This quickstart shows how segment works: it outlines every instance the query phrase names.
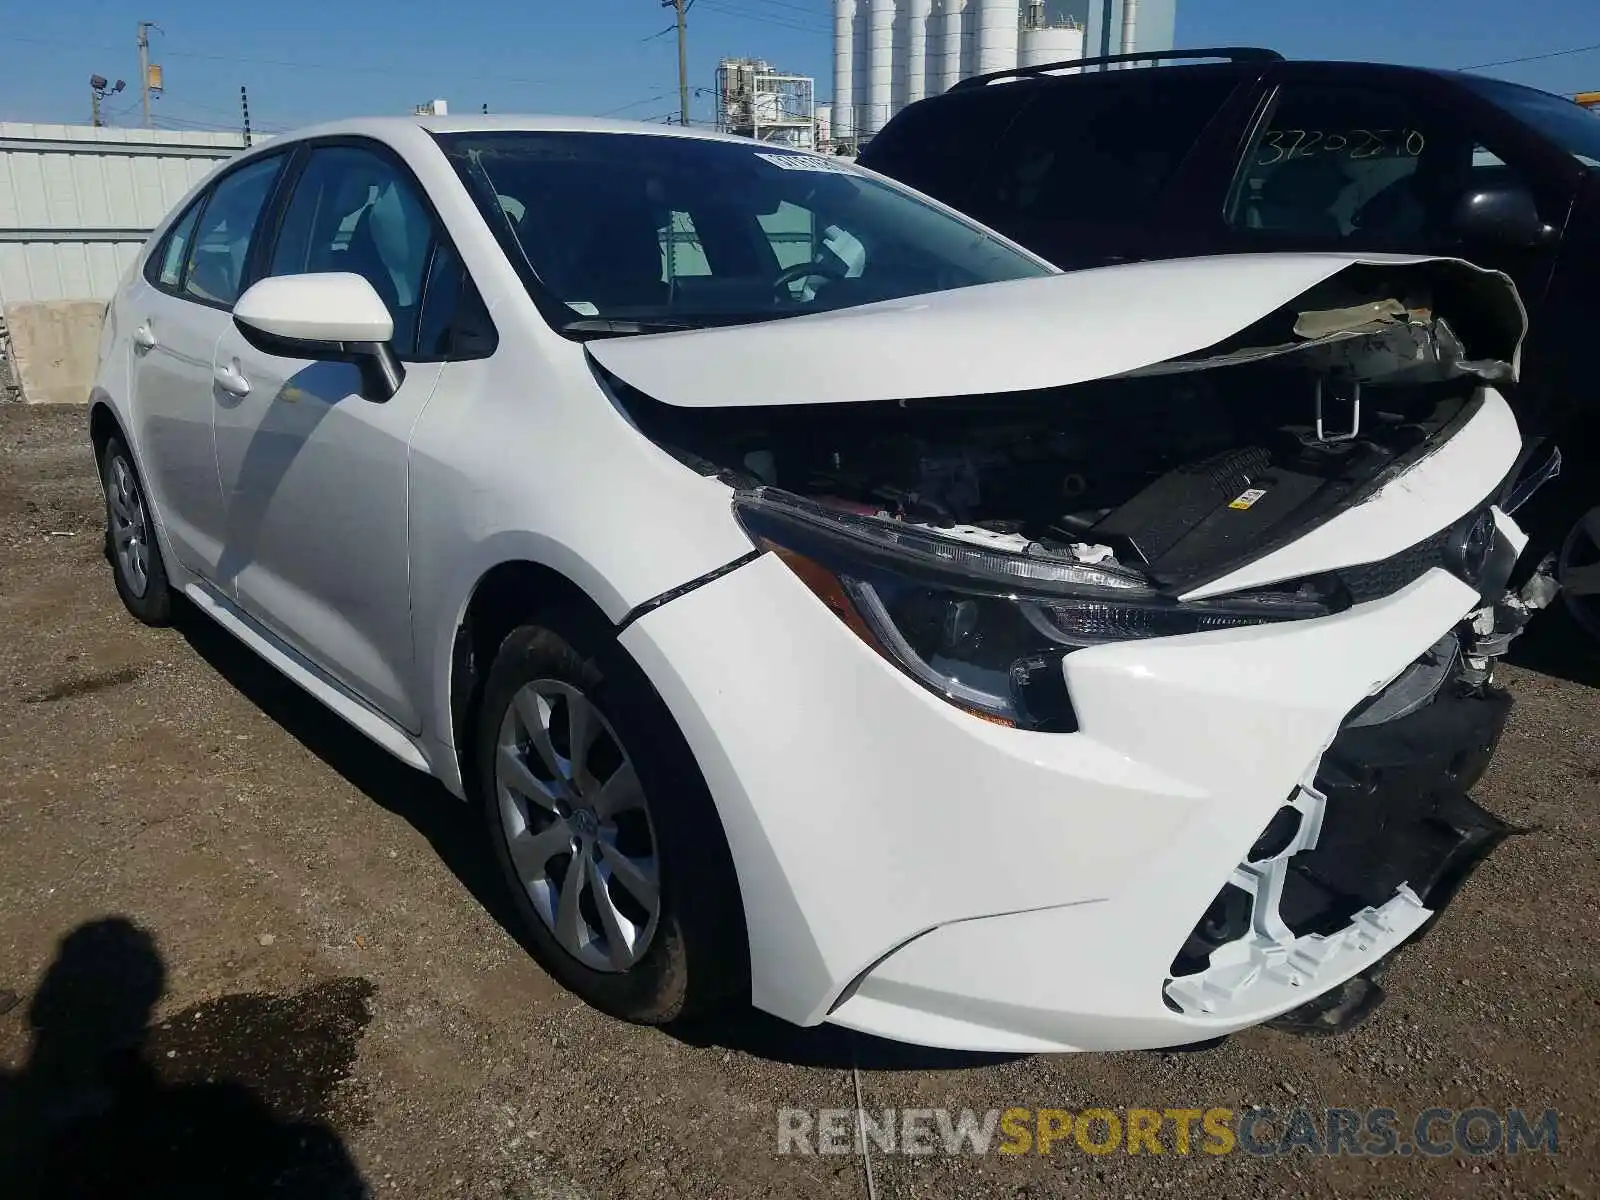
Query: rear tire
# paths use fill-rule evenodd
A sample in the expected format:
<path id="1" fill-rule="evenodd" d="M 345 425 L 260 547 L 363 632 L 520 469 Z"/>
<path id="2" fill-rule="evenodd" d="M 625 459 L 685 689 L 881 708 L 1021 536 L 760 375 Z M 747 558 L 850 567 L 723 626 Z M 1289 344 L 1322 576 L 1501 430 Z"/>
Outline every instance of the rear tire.
<path id="1" fill-rule="evenodd" d="M 124 605 L 135 618 L 148 625 L 159 626 L 169 623 L 172 612 L 172 595 L 157 539 L 153 514 L 132 457 L 119 436 L 108 438 L 101 457 L 100 470 L 106 507 L 106 549 L 112 567 L 115 586 Z"/>
<path id="2" fill-rule="evenodd" d="M 490 670 L 476 729 L 477 777 L 484 822 L 526 940 L 539 963 L 566 988 L 603 1012 L 635 1023 L 659 1024 L 702 1014 L 748 991 L 748 958 L 742 912 L 732 860 L 713 802 L 690 752 L 662 700 L 601 622 L 568 613 L 546 624 L 520 626 L 505 638 Z"/>

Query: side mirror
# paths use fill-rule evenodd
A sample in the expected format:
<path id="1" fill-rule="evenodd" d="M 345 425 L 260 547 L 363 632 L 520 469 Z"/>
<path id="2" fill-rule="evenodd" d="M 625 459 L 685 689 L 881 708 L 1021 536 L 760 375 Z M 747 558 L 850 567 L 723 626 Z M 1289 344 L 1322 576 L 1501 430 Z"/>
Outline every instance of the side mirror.
<path id="1" fill-rule="evenodd" d="M 1522 248 L 1531 248 L 1547 244 L 1557 237 L 1557 230 L 1542 220 L 1533 196 L 1526 188 L 1514 184 L 1482 188 L 1468 193 L 1458 203 L 1454 216 L 1455 231 L 1465 240 L 1489 242 Z"/>
<path id="2" fill-rule="evenodd" d="M 391 348 L 395 322 L 389 310 L 367 279 L 354 273 L 323 273 L 269 277 L 256 282 L 233 305 L 234 324 L 249 344 L 261 352 L 279 357 L 353 363 L 361 369 L 363 397 L 378 404 L 393 398 L 404 379 L 404 368 Z"/>

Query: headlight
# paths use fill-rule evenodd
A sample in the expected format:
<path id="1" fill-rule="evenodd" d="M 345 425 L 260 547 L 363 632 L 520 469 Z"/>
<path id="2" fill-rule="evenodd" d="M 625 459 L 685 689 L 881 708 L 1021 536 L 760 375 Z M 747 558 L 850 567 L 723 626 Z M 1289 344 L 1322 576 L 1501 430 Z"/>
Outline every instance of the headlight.
<path id="1" fill-rule="evenodd" d="M 1069 731 L 1077 727 L 1061 663 L 1073 649 L 1114 641 L 1168 636 L 1325 615 L 1331 607 L 1308 586 L 1288 591 L 1267 591 L 1216 601 L 1180 603 L 1132 571 L 1056 555 L 1002 553 L 897 522 L 839 513 L 758 488 L 735 497 L 735 514 L 757 545 L 772 551 L 863 641 L 917 681 L 962 708 L 999 723 L 1046 731 Z"/>

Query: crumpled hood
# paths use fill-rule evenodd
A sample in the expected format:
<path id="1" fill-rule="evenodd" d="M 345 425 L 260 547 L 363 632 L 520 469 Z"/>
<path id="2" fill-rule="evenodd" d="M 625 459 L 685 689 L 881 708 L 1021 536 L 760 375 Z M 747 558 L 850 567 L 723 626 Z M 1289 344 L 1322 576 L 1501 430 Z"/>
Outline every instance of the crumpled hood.
<path id="1" fill-rule="evenodd" d="M 1363 265 L 1415 269 L 1420 284 L 1469 290 L 1494 335 L 1470 346 L 1473 357 L 1498 359 L 1515 370 L 1527 321 L 1510 278 L 1455 259 L 1375 254 L 1298 253 L 1235 255 L 1138 263 L 978 286 L 757 324 L 597 340 L 585 348 L 598 365 L 652 398 L 678 408 L 708 408 L 864 402 L 1031 391 L 1112 377 L 1196 354 L 1225 341 L 1342 272 Z"/>

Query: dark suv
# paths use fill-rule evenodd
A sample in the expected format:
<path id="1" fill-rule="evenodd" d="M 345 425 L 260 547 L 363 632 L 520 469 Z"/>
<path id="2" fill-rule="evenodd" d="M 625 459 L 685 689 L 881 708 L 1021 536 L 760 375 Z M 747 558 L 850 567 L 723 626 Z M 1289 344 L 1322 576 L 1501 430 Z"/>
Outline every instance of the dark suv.
<path id="1" fill-rule="evenodd" d="M 1589 339 L 1600 341 L 1600 116 L 1556 95 L 1470 74 L 1366 63 L 1287 61 L 1272 51 L 1228 48 L 1082 60 L 976 77 L 902 110 L 865 147 L 859 162 L 971 214 L 1068 270 L 1136 260 L 1250 251 L 1361 250 L 1451 255 L 1504 271 L 1516 281 L 1531 320 L 1516 403 L 1533 454 L 1559 439 L 1563 474 L 1519 516 L 1535 538 L 1535 555 L 1557 551 L 1567 611 L 1593 637 L 1600 638 L 1600 415 L 1600 385 Z M 1173 65 L 1060 73 L 1064 69 L 1171 60 Z"/>

